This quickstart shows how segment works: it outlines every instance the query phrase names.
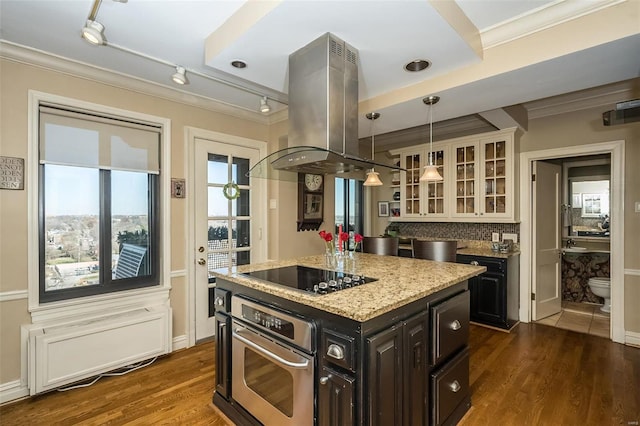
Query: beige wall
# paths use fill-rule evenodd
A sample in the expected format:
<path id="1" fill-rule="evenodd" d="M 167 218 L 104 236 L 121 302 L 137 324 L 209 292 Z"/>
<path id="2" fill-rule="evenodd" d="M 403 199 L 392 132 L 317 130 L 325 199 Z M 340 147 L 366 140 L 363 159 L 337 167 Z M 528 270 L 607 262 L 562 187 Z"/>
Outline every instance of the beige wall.
<path id="1" fill-rule="evenodd" d="M 528 121 L 529 129 L 521 138 L 520 151 L 525 152 L 621 140 L 625 140 L 625 173 L 624 206 L 625 246 L 624 268 L 639 271 L 640 269 L 640 213 L 634 212 L 634 202 L 640 201 L 640 168 L 637 163 L 640 158 L 640 122 L 608 127 L 602 126 L 602 113 L 612 107 L 606 106 L 567 113 Z M 640 311 L 636 308 L 640 298 L 640 276 L 626 274 L 625 279 L 625 330 L 636 333 L 640 332 Z M 640 97 L 640 93 L 635 93 L 634 99 Z M 618 99 L 622 101 L 629 99 Z"/>
<path id="2" fill-rule="evenodd" d="M 171 176 L 179 178 L 187 178 L 188 174 L 186 170 L 187 146 L 184 137 L 184 126 L 190 126 L 267 142 L 269 137 L 268 126 L 181 103 L 43 69 L 2 59 L 0 82 L 1 93 L 0 108 L 0 155 L 27 159 L 28 131 L 28 93 L 29 89 L 122 109 L 164 117 L 171 119 Z M 16 290 L 27 290 L 27 189 L 20 191 L 0 190 L 0 293 Z M 0 384 L 20 379 L 20 325 L 31 322 L 25 298 L 20 300 L 0 302 Z M 186 270 L 185 260 L 187 235 L 185 228 L 188 199 L 172 199 L 170 204 L 171 214 L 171 270 Z M 173 278 L 170 298 L 173 311 L 173 336 L 180 336 L 186 334 L 187 279 L 183 277 Z M 187 188 L 193 188 L 193 184 L 187 183 Z"/>

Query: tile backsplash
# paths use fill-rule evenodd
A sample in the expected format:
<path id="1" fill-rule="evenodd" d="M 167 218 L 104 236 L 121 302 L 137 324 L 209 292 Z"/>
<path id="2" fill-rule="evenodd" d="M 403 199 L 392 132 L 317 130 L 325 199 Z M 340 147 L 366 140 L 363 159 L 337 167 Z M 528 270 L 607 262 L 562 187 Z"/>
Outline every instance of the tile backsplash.
<path id="1" fill-rule="evenodd" d="M 469 240 L 478 240 L 491 241 L 492 233 L 497 232 L 502 236 L 503 233 L 514 233 L 518 235 L 518 243 L 520 239 L 519 230 L 519 224 L 503 223 L 455 223 L 391 222 L 386 230 L 396 229 L 401 236 L 414 237 L 448 238 L 452 239 Z"/>

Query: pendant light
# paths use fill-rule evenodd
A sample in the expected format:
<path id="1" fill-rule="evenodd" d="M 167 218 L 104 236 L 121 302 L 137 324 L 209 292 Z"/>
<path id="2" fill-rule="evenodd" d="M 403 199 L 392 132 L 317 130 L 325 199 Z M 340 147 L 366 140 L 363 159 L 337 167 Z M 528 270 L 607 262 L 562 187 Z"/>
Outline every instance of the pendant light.
<path id="1" fill-rule="evenodd" d="M 373 167 L 367 173 L 367 177 L 362 186 L 380 186 L 384 184 L 382 182 L 379 178 L 379 173 L 375 171 Z M 372 112 L 365 115 L 367 119 L 371 120 L 372 148 L 372 153 L 371 160 L 373 163 L 375 154 L 374 140 L 375 136 L 374 127 L 374 121 L 380 117 L 380 113 Z"/>
<path id="2" fill-rule="evenodd" d="M 432 133 L 433 127 L 433 119 L 432 115 L 433 105 L 439 101 L 439 96 L 429 96 L 423 99 L 423 101 L 426 105 L 429 105 L 429 136 L 430 144 L 428 160 L 428 165 L 423 168 L 425 169 L 419 181 L 439 181 L 443 180 L 443 178 L 438 171 L 437 167 L 433 163 L 433 137 Z"/>

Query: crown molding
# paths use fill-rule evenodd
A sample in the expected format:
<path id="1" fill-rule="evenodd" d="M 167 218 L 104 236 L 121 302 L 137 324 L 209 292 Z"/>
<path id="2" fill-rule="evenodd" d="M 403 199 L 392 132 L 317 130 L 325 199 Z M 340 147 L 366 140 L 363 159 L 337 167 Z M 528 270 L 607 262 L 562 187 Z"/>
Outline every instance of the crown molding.
<path id="1" fill-rule="evenodd" d="M 534 101 L 523 104 L 528 113 L 529 120 L 576 111 L 601 107 L 614 108 L 617 102 L 633 99 L 640 97 L 640 89 L 637 87 L 640 82 L 640 78 L 637 78 L 607 85 Z"/>
<path id="2" fill-rule="evenodd" d="M 170 101 L 196 107 L 250 121 L 266 125 L 282 120 L 282 114 L 278 112 L 268 115 L 242 109 L 214 99 L 191 93 L 125 74 L 105 69 L 39 50 L 12 43 L 5 40 L 0 40 L 0 58 L 7 60 L 48 70 L 131 91 L 164 99 Z"/>
<path id="3" fill-rule="evenodd" d="M 480 33 L 484 49 L 489 49 L 547 29 L 561 24 L 624 2 L 628 0 L 571 1 L 557 0 L 482 30 Z"/>

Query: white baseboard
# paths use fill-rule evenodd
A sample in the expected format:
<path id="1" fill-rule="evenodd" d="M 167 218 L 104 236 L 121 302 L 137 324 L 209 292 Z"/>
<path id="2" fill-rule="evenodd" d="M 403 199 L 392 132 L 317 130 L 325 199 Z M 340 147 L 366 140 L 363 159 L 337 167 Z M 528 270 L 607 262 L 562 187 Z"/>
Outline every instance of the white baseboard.
<path id="1" fill-rule="evenodd" d="M 29 391 L 26 384 L 22 384 L 20 380 L 16 380 L 14 381 L 0 384 L 0 404 L 1 404 L 21 398 L 25 397 L 29 395 Z"/>
<path id="2" fill-rule="evenodd" d="M 172 341 L 172 352 L 177 350 L 184 349 L 188 347 L 188 340 L 185 334 L 180 336 L 174 337 Z"/>
<path id="3" fill-rule="evenodd" d="M 633 346 L 640 347 L 640 333 L 626 331 L 625 336 L 625 344 Z"/>

